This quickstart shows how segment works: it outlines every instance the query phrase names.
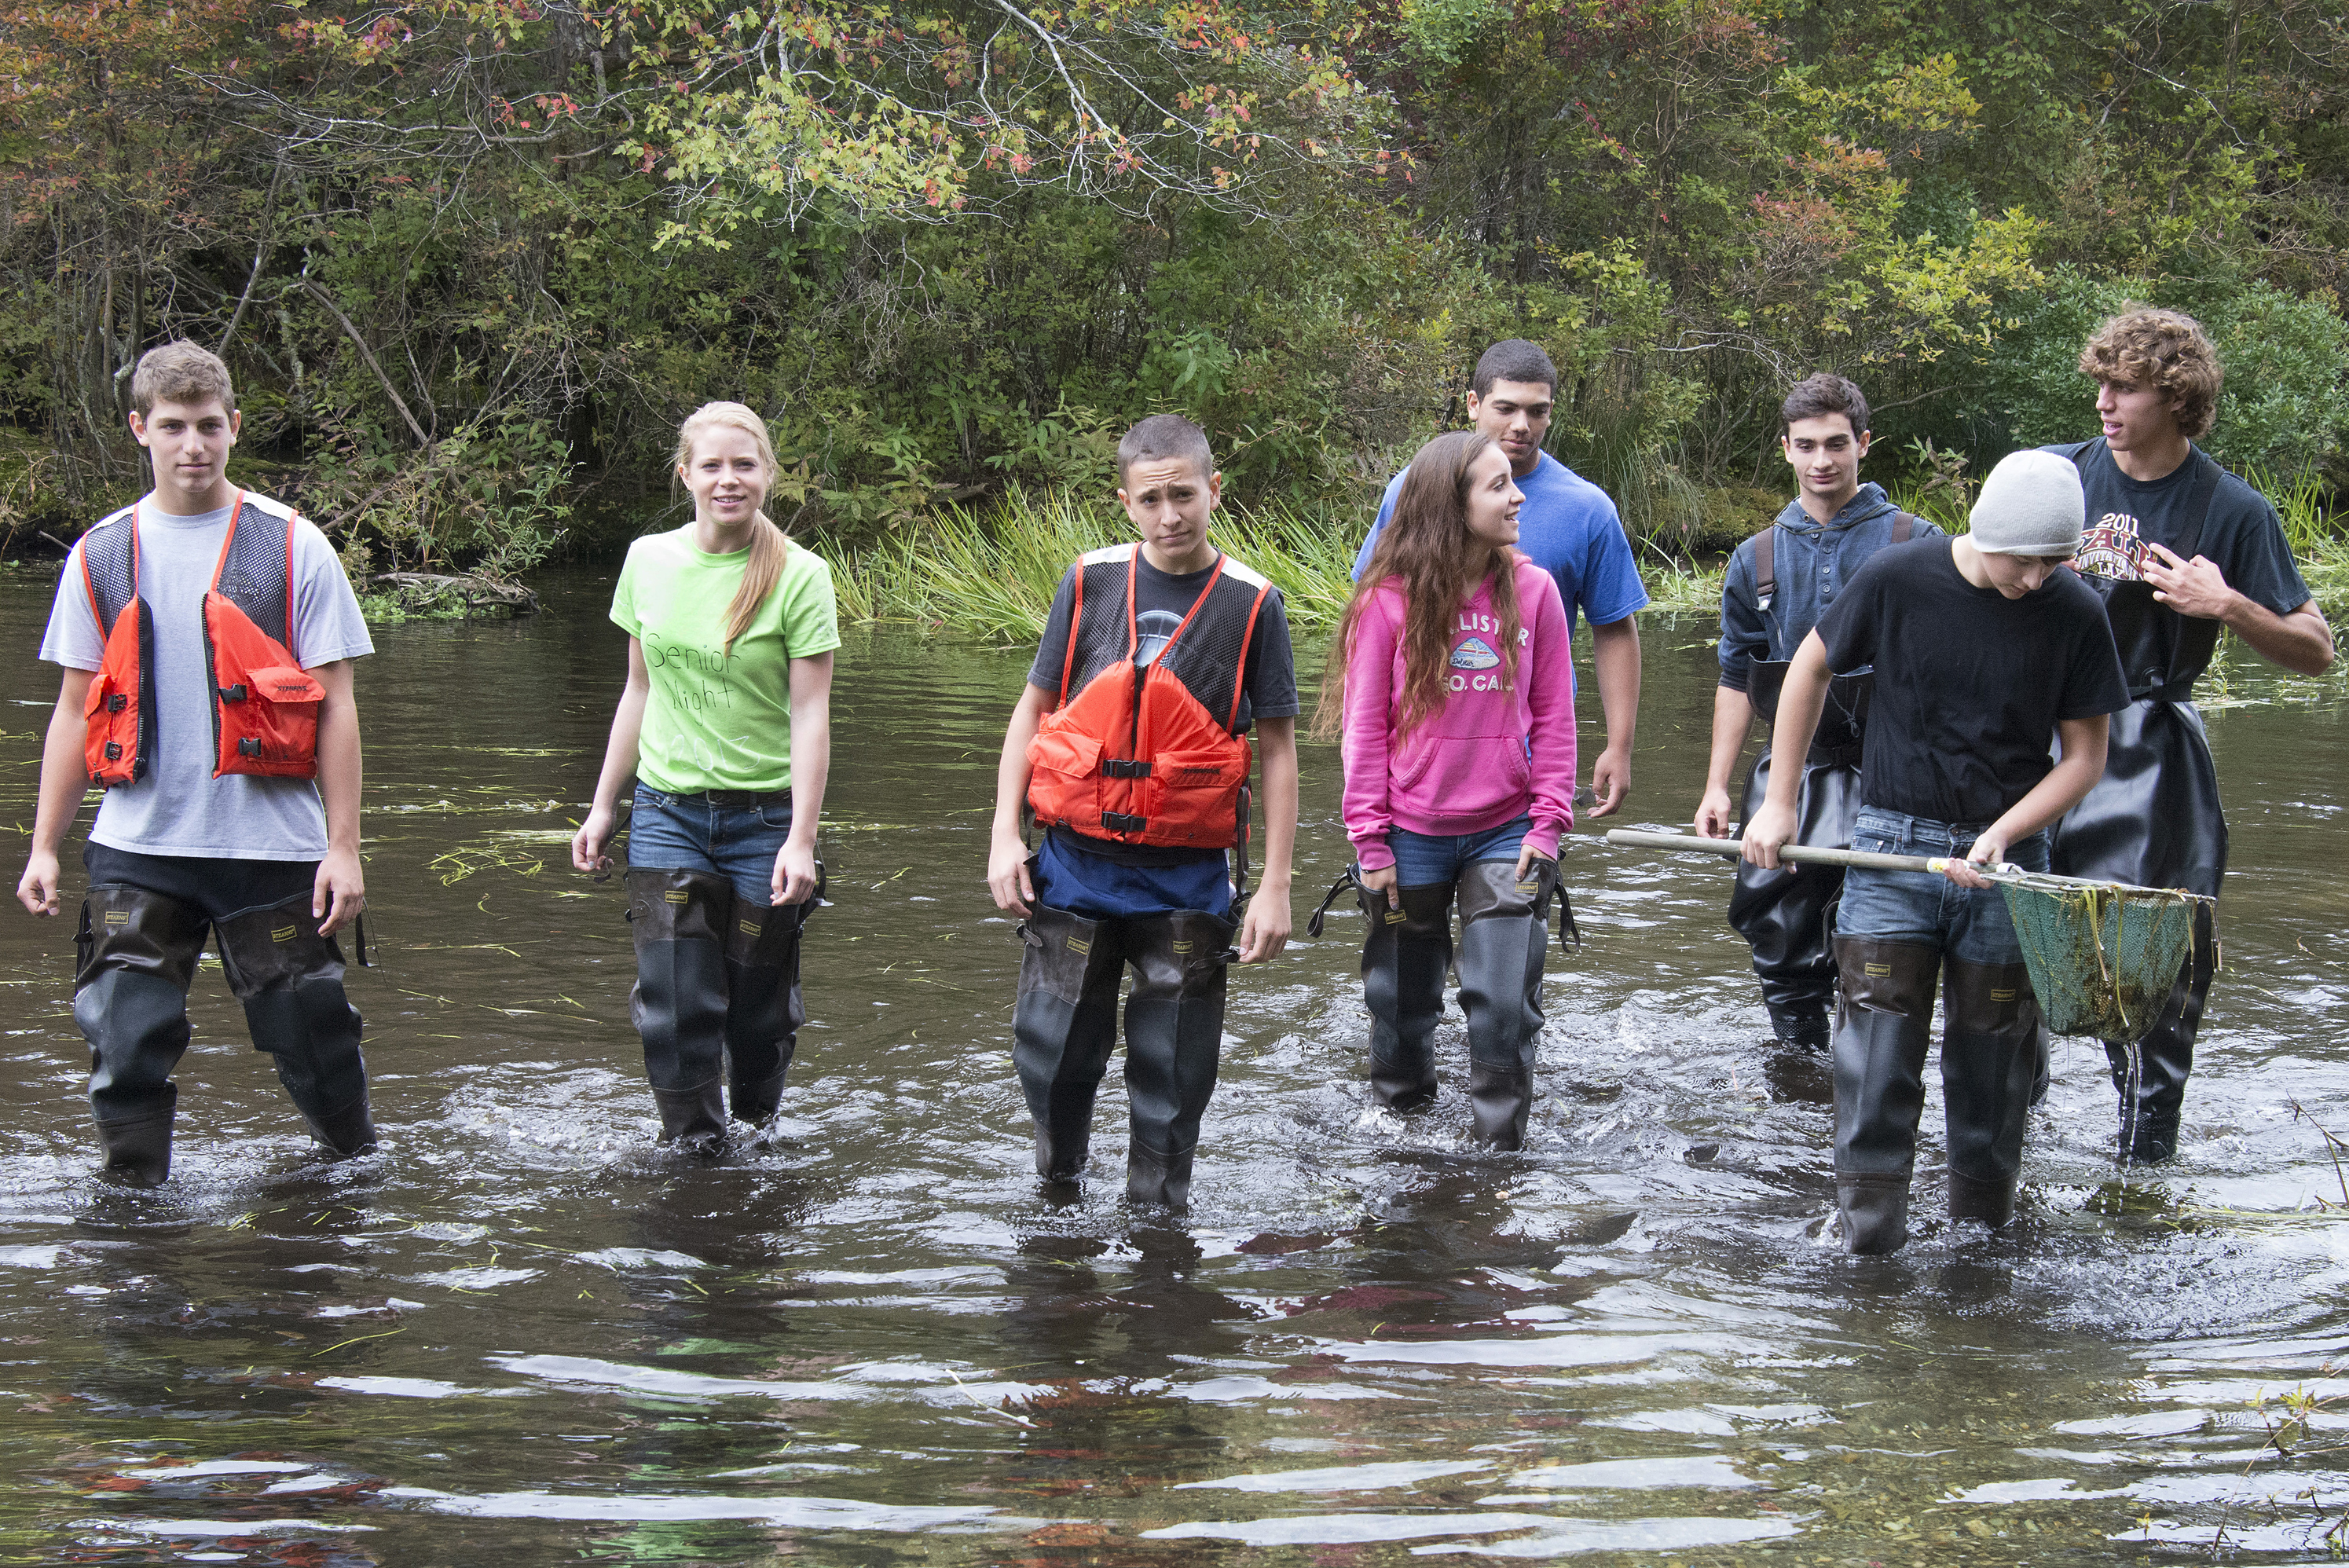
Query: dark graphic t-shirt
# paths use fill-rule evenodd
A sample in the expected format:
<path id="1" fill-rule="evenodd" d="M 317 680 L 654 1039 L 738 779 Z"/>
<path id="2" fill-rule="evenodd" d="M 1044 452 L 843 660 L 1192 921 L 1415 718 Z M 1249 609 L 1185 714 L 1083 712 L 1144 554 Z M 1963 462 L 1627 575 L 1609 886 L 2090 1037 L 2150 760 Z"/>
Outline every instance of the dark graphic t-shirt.
<path id="1" fill-rule="evenodd" d="M 1861 794 L 1868 806 L 1943 822 L 1988 825 L 2025 795 L 2053 767 L 2050 750 L 2059 721 L 2110 714 L 2127 702 L 2112 637 L 2096 595 L 2072 572 L 2059 568 L 2040 589 L 2014 601 L 1968 582 L 1954 564 L 1951 540 L 1932 538 L 1887 547 L 1861 568 L 1817 625 L 1831 672 L 1851 673 L 1873 665 L 1875 687 L 1863 747 Z"/>
<path id="2" fill-rule="evenodd" d="M 2079 466 L 2085 495 L 2087 525 L 2073 567 L 2106 601 L 2127 678 L 2133 693 L 2198 680 L 2215 651 L 2220 624 L 2191 619 L 2152 601 L 2147 588 L 2115 592 L 2121 583 L 2143 583 L 2150 543 L 2158 543 L 2189 560 L 2202 555 L 2218 567 L 2230 587 L 2278 614 L 2290 614 L 2312 597 L 2299 573 L 2273 506 L 2246 481 L 2220 469 L 2198 449 L 2175 471 L 2154 481 L 2137 481 L 2122 472 L 2101 438 L 2091 442 L 2049 449 Z M 2215 476 L 2215 489 L 2197 484 Z"/>

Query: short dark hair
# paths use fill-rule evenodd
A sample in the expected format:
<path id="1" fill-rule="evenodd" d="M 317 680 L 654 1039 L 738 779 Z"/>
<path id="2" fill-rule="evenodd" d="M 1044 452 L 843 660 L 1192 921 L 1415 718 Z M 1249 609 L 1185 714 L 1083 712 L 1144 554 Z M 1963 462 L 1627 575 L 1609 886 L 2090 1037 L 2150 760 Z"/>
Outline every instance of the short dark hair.
<path id="1" fill-rule="evenodd" d="M 1783 402 L 1781 409 L 1782 438 L 1795 421 L 1839 414 L 1847 415 L 1855 437 L 1867 433 L 1870 410 L 1859 387 L 1848 379 L 1830 372 L 1818 372 L 1794 386 Z"/>
<path id="2" fill-rule="evenodd" d="M 1558 377 L 1552 360 L 1537 344 L 1522 338 L 1499 341 L 1486 349 L 1477 361 L 1472 379 L 1472 390 L 1480 400 L 1488 396 L 1495 382 L 1503 380 L 1545 385 L 1555 397 Z"/>
<path id="3" fill-rule="evenodd" d="M 1179 459 L 1194 463 L 1203 482 L 1212 478 L 1216 471 L 1211 447 L 1204 429 L 1181 415 L 1170 414 L 1151 415 L 1133 426 L 1120 440 L 1117 450 L 1118 477 L 1122 486 L 1132 466 L 1141 461 Z"/>

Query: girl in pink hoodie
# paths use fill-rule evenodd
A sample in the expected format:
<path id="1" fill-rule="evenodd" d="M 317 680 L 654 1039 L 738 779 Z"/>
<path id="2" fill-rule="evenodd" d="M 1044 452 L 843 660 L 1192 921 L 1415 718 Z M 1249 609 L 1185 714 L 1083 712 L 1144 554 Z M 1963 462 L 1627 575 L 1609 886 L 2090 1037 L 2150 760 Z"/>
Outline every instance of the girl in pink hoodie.
<path id="1" fill-rule="evenodd" d="M 1432 1101 L 1437 1088 L 1433 1044 L 1453 951 L 1449 913 L 1456 892 L 1462 925 L 1457 967 L 1470 1046 L 1469 1093 L 1477 1140 L 1508 1150 L 1521 1146 L 1531 1100 L 1547 910 L 1557 885 L 1560 835 L 1571 823 L 1577 742 L 1568 625 L 1555 581 L 1514 550 L 1521 495 L 1504 451 L 1486 437 L 1464 431 L 1434 438 L 1413 458 L 1394 509 L 1343 617 L 1319 725 L 1341 715 L 1344 819 L 1369 930 L 1361 967 L 1371 1019 L 1371 1089 L 1388 1107 L 1405 1110 Z"/>

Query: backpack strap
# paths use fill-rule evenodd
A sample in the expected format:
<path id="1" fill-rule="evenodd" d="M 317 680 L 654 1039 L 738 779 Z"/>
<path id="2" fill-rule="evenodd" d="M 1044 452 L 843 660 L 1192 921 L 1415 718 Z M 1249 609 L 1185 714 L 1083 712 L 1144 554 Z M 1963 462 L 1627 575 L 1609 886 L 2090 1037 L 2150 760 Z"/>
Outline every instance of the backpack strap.
<path id="1" fill-rule="evenodd" d="M 1775 520 L 1769 528 L 1755 537 L 1754 567 L 1756 608 L 1765 613 L 1769 608 L 1775 590 L 1775 539 L 1779 526 Z"/>
<path id="2" fill-rule="evenodd" d="M 1915 515 L 1903 511 L 1897 511 L 1891 528 L 1889 542 L 1895 544 L 1909 542 L 1914 536 L 1917 521 Z"/>

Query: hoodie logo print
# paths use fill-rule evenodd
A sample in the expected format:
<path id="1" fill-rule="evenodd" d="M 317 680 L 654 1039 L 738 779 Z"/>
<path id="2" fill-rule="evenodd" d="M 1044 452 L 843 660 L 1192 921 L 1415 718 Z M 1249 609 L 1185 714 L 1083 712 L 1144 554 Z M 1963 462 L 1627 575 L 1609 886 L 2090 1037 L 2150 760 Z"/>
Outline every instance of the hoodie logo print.
<path id="1" fill-rule="evenodd" d="M 1502 662 L 1496 652 L 1480 637 L 1470 636 L 1456 646 L 1450 656 L 1449 663 L 1452 668 L 1463 670 L 1485 670 L 1496 667 Z"/>

